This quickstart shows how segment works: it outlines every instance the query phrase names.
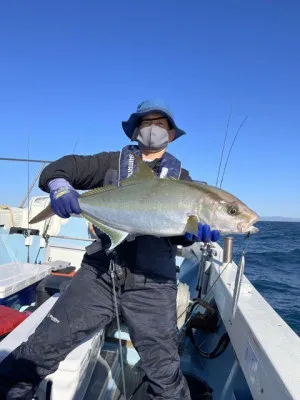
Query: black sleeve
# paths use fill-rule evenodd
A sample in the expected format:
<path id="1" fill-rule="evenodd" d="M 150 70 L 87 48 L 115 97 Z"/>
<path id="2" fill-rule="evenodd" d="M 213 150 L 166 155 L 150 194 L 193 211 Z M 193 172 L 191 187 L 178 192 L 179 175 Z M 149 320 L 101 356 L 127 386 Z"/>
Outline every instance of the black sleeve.
<path id="1" fill-rule="evenodd" d="M 67 155 L 51 163 L 46 167 L 44 169 L 39 180 L 39 188 L 46 192 L 49 192 L 48 183 L 51 180 L 57 178 L 65 178 L 76 190 L 87 190 L 98 187 L 103 185 L 103 180 L 106 173 L 109 168 L 118 168 L 119 152 L 102 152 L 97 154 L 88 156 L 76 155 Z"/>
<path id="2" fill-rule="evenodd" d="M 182 167 L 181 172 L 179 179 L 182 180 L 188 181 L 192 181 L 192 180 L 189 174 L 189 171 L 183 168 Z"/>
<path id="3" fill-rule="evenodd" d="M 175 236 L 173 237 L 169 237 L 168 239 L 170 240 L 171 244 L 176 245 L 181 245 L 183 247 L 191 246 L 194 242 L 194 241 L 187 240 L 184 236 Z"/>

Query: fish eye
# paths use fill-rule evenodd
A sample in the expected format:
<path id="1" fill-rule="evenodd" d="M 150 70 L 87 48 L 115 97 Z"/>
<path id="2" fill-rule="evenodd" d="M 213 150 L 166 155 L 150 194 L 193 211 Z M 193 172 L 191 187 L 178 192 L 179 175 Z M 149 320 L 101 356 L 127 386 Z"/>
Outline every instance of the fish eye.
<path id="1" fill-rule="evenodd" d="M 232 216 L 234 216 L 238 214 L 239 212 L 239 210 L 237 206 L 235 205 L 229 205 L 227 208 L 227 213 Z"/>

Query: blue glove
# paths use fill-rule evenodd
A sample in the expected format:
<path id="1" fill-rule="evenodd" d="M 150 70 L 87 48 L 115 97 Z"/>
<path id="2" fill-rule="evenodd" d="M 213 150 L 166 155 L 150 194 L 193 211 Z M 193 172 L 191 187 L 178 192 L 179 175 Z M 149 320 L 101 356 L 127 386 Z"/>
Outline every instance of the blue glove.
<path id="1" fill-rule="evenodd" d="M 72 213 L 76 214 L 80 214 L 81 212 L 80 206 L 78 200 L 79 194 L 69 183 L 69 182 L 62 178 L 52 179 L 48 184 L 50 191 L 50 196 L 51 206 L 53 210 L 59 217 L 64 218 L 69 218 Z"/>
<path id="2" fill-rule="evenodd" d="M 187 240 L 194 241 L 198 241 L 206 243 L 219 241 L 218 240 L 220 239 L 220 234 L 218 230 L 212 230 L 211 232 L 211 229 L 209 225 L 199 223 L 198 226 L 198 232 L 197 236 L 192 233 L 188 233 L 188 232 L 184 235 Z"/>

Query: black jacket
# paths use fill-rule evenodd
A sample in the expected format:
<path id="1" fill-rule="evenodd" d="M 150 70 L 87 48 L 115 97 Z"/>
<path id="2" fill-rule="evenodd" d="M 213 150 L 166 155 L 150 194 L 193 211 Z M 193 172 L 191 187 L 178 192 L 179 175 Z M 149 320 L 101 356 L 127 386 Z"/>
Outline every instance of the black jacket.
<path id="1" fill-rule="evenodd" d="M 116 152 L 103 152 L 93 155 L 88 156 L 70 155 L 65 156 L 45 167 L 40 177 L 39 186 L 44 192 L 49 192 L 48 183 L 51 180 L 57 178 L 65 178 L 76 190 L 87 190 L 102 186 L 105 175 L 108 169 L 113 169 L 118 170 L 119 166 L 119 161 L 120 151 Z M 185 180 L 191 180 L 188 171 L 182 168 L 180 179 Z M 159 160 L 155 160 L 153 167 L 154 169 Z"/>
<path id="2" fill-rule="evenodd" d="M 39 186 L 44 192 L 49 192 L 48 182 L 56 178 L 65 178 L 76 190 L 87 190 L 102 186 L 106 172 L 110 169 L 118 170 L 120 152 L 102 152 L 97 154 L 88 156 L 72 155 L 68 155 L 61 158 L 45 167 L 40 177 Z M 170 272 L 170 263 L 175 264 L 176 245 L 190 246 L 193 242 L 187 240 L 182 236 L 178 236 L 166 238 L 159 238 L 151 236 L 142 236 L 131 242 L 124 243 L 118 246 L 119 250 L 127 260 L 128 264 L 133 264 L 135 268 L 145 268 L 149 271 L 158 268 L 161 274 L 167 276 Z M 92 256 L 85 254 L 83 262 L 94 265 L 100 264 L 100 253 Z M 185 180 L 191 180 L 188 171 L 182 168 L 180 179 Z M 159 166 L 159 160 L 154 160 L 149 166 L 155 171 Z M 161 266 L 162 264 L 166 265 L 162 270 Z M 163 270 L 168 272 L 163 274 Z"/>

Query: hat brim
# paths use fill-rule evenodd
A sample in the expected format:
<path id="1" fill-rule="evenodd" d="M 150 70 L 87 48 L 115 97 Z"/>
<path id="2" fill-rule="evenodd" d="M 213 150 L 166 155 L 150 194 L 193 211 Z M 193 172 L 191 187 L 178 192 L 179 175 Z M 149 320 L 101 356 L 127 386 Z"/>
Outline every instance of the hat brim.
<path id="1" fill-rule="evenodd" d="M 153 112 L 157 112 L 168 118 L 175 131 L 175 135 L 174 140 L 178 139 L 181 135 L 182 136 L 186 134 L 186 132 L 178 128 L 173 119 L 169 114 L 164 111 L 160 109 L 152 109 L 147 111 L 138 113 L 132 113 L 128 120 L 122 122 L 122 126 L 125 133 L 132 141 L 132 138 L 135 130 L 137 127 L 140 120 L 140 119 Z"/>

